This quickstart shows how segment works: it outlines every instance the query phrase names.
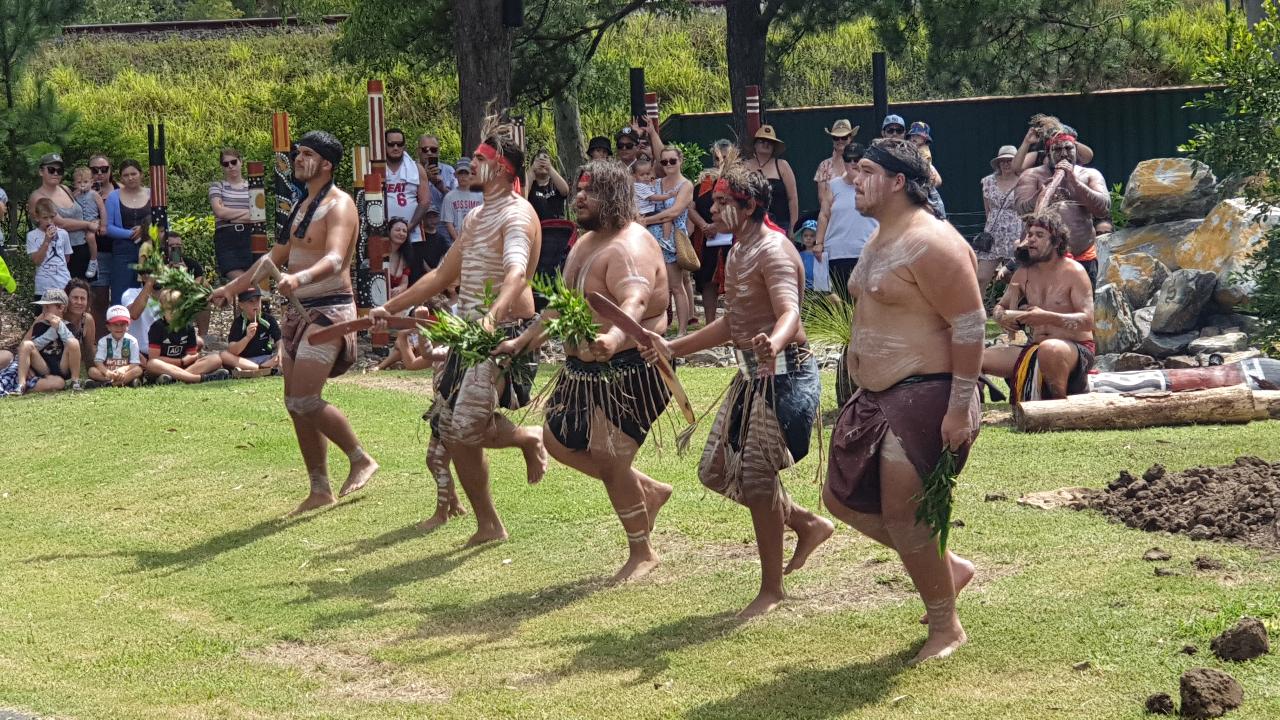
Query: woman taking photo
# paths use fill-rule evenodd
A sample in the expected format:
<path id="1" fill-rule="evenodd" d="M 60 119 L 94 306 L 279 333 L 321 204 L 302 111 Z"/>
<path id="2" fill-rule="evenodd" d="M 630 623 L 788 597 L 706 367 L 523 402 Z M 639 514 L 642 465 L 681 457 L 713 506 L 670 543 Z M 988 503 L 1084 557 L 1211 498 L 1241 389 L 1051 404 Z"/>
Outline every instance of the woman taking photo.
<path id="1" fill-rule="evenodd" d="M 120 170 L 121 187 L 111 192 L 105 201 L 108 218 L 107 235 L 112 238 L 112 265 L 110 273 L 111 305 L 120 304 L 122 296 L 127 289 L 139 287 L 136 272 L 133 267 L 138 261 L 140 245 L 147 236 L 147 231 L 151 223 L 151 200 L 150 189 L 143 184 L 141 166 L 137 161 L 130 159 L 121 163 Z"/>
<path id="2" fill-rule="evenodd" d="M 712 167 L 703 171 L 699 178 L 689 219 L 695 228 L 691 238 L 700 258 L 700 267 L 693 275 L 693 282 L 702 299 L 705 321 L 708 325 L 716 319 L 723 275 L 720 271 L 732 243 L 732 234 L 720 232 L 712 222 L 711 208 L 713 204 L 714 185 L 719 165 L 733 146 L 728 139 L 720 139 L 711 146 Z"/>
<path id="3" fill-rule="evenodd" d="M 243 175 L 243 165 L 240 151 L 227 147 L 220 152 L 220 161 L 224 175 L 223 179 L 210 185 L 208 195 L 215 219 L 214 241 L 217 271 L 225 283 L 247 271 L 253 261 L 251 250 L 250 207 L 248 184 Z"/>
<path id="4" fill-rule="evenodd" d="M 762 125 L 755 135 L 753 142 L 753 155 L 745 160 L 744 164 L 749 169 L 761 172 L 771 185 L 771 196 L 768 215 L 784 234 L 790 236 L 792 232 L 792 224 L 798 217 L 798 198 L 794 173 L 788 162 L 779 158 L 785 152 L 786 144 L 776 136 L 774 129 L 771 125 Z"/>

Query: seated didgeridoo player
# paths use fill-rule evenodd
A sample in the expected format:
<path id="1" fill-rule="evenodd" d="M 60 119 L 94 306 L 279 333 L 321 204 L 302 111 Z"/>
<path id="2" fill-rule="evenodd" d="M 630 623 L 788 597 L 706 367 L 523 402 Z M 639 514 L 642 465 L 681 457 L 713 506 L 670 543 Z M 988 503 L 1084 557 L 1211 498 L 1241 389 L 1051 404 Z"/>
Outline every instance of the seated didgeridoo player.
<path id="1" fill-rule="evenodd" d="M 800 304 L 804 289 L 803 262 L 789 237 L 765 218 L 772 190 L 768 180 L 760 173 L 727 159 L 713 188 L 712 221 L 734 235 L 725 266 L 726 314 L 696 332 L 669 342 L 652 332 L 654 351 L 679 356 L 727 343 L 733 344 L 739 367 L 711 429 L 697 472 L 703 485 L 747 507 L 751 513 L 761 565 L 761 587 L 758 595 L 738 616 L 748 618 L 767 613 L 785 599 L 783 574 L 802 567 L 809 555 L 835 531 L 831 522 L 794 503 L 781 483 L 780 471 L 795 464 L 808 453 L 820 395 L 818 368 L 800 320 Z M 783 534 L 788 526 L 799 536 L 794 553 L 784 571 Z"/>
<path id="2" fill-rule="evenodd" d="M 859 389 L 842 409 L 833 432 L 824 498 L 832 513 L 864 534 L 897 552 L 925 604 L 929 636 L 912 663 L 949 655 L 968 640 L 956 614 L 956 592 L 972 578 L 973 565 L 951 553 L 940 557 L 938 542 L 930 527 L 915 520 L 923 481 L 935 468 L 945 447 L 954 451 L 962 468 L 980 428 L 980 398 L 977 388 L 982 359 L 986 319 L 977 280 L 975 254 L 953 226 L 936 218 L 927 207 L 929 164 L 912 143 L 896 139 L 876 139 L 859 163 L 856 181 L 858 211 L 878 221 L 880 226 L 865 247 L 848 285 L 856 307 L 847 359 L 849 374 Z"/>
<path id="3" fill-rule="evenodd" d="M 1014 402 L 1059 398 L 1089 392 L 1088 375 L 1093 366 L 1096 350 L 1093 333 L 1094 307 L 1092 285 L 1086 269 L 1078 262 L 1067 257 L 1068 230 L 1055 211 L 1048 210 L 1025 218 L 1026 231 L 1014 250 L 1019 266 L 993 313 L 993 319 L 1012 334 L 1025 325 L 1031 344 L 1024 346 L 997 346 L 985 349 L 982 372 L 1007 378 Z"/>
<path id="4" fill-rule="evenodd" d="M 459 312 L 464 318 L 480 321 L 490 328 L 501 328 L 510 339 L 523 333 L 536 313 L 529 280 L 538 263 L 542 229 L 533 206 L 514 189 L 523 172 L 524 153 L 511 141 L 512 129 L 489 118 L 481 134 L 484 139 L 475 149 L 470 167 L 475 182 L 482 188 L 485 201 L 463 220 L 459 237 L 436 267 L 403 292 L 368 314 L 375 321 L 400 314 L 459 283 Z M 540 427 L 519 427 L 495 411 L 499 406 L 513 411 L 528 404 L 537 363 L 535 355 L 502 366 L 492 358 L 467 369 L 460 356 L 452 352 L 437 382 L 437 392 L 429 413 L 433 435 L 442 439 L 475 515 L 478 528 L 466 545 L 505 540 L 508 536 L 492 499 L 485 449 L 519 447 L 524 455 L 528 483 L 539 483 L 548 464 Z M 486 309 L 485 304 L 489 288 L 498 295 Z"/>
<path id="5" fill-rule="evenodd" d="M 565 345 L 566 361 L 549 399 L 542 436 L 550 454 L 560 462 L 602 482 L 627 537 L 629 557 L 612 579 L 619 582 L 642 577 L 659 564 L 659 558 L 649 542 L 657 513 L 672 494 L 672 486 L 658 482 L 633 467 L 633 460 L 651 427 L 669 403 L 670 394 L 655 367 L 646 363 L 632 338 L 596 315 L 601 330 L 592 342 L 579 346 Z M 613 160 L 593 160 L 582 169 L 574 202 L 578 224 L 586 231 L 571 248 L 564 269 L 564 282 L 584 294 L 599 292 L 648 330 L 665 333 L 669 294 L 662 251 L 645 228 L 634 221 L 636 214 L 632 179 L 625 166 Z M 537 323 L 521 336 L 499 347 L 497 353 L 511 355 L 542 342 L 542 323 Z M 544 310 L 545 320 L 554 311 Z"/>
<path id="6" fill-rule="evenodd" d="M 327 463 L 327 441 L 335 443 L 349 457 L 350 471 L 339 493 L 340 497 L 361 489 L 379 466 L 364 450 L 345 415 L 320 397 L 327 379 L 340 375 L 353 365 L 357 353 L 354 332 L 327 344 L 311 344 L 308 336 L 322 328 L 357 318 L 350 272 L 358 229 L 358 215 L 352 198 L 334 185 L 333 174 L 342 159 L 342 144 L 328 132 L 313 130 L 299 139 L 293 179 L 306 185 L 306 194 L 293 208 L 280 239 L 258 263 L 272 262 L 289 270 L 279 279 L 278 290 L 283 295 L 297 297 L 308 313 L 304 318 L 289 306 L 284 317 L 282 366 L 284 375 L 285 406 L 291 418 L 310 480 L 310 495 L 290 514 L 296 514 L 334 504 L 335 500 L 330 487 Z M 220 304 L 236 303 L 239 294 L 249 288 L 251 278 L 258 276 L 256 266 L 214 291 L 210 301 Z"/>

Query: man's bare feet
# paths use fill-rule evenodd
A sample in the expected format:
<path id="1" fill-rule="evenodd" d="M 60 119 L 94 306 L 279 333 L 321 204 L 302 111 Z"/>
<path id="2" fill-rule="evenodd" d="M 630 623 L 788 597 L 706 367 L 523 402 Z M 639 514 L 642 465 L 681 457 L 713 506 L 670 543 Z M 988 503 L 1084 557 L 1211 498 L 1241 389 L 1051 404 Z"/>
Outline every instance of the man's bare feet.
<path id="1" fill-rule="evenodd" d="M 501 542 L 508 539 L 508 534 L 502 526 L 496 528 L 486 529 L 478 529 L 467 541 L 463 547 L 474 547 L 492 542 Z"/>
<path id="2" fill-rule="evenodd" d="M 776 592 L 772 591 L 762 591 L 748 606 L 738 613 L 737 617 L 741 619 L 749 619 L 763 615 L 775 609 L 786 597 L 785 592 L 781 591 Z"/>
<path id="3" fill-rule="evenodd" d="M 331 492 L 312 492 L 306 499 L 287 515 L 287 517 L 294 517 L 310 511 L 326 507 L 335 504 L 336 500 Z"/>
<path id="4" fill-rule="evenodd" d="M 430 532 L 446 524 L 452 518 L 466 516 L 467 510 L 455 501 L 452 505 L 438 505 L 434 514 L 420 522 L 415 526 L 420 530 L 424 532 Z"/>
<path id="5" fill-rule="evenodd" d="M 651 549 L 647 551 L 633 551 L 624 565 L 615 573 L 610 582 L 616 584 L 639 579 L 647 575 L 660 564 L 660 558 Z"/>
<path id="6" fill-rule="evenodd" d="M 542 439 L 542 430 L 538 427 L 522 427 L 520 431 L 522 436 L 519 445 L 525 458 L 528 484 L 532 485 L 540 482 L 545 474 L 548 464 L 548 454 Z"/>
<path id="7" fill-rule="evenodd" d="M 797 542 L 792 557 L 784 569 L 784 574 L 788 574 L 803 567 L 813 551 L 832 536 L 835 528 L 832 522 L 820 516 L 814 515 L 810 521 L 804 524 L 799 524 L 793 528 L 797 534 Z"/>
<path id="8" fill-rule="evenodd" d="M 967 642 L 967 636 L 964 630 L 957 624 L 955 630 L 944 632 L 935 633 L 931 631 L 926 643 L 912 660 L 908 662 L 908 666 L 914 666 L 927 661 L 942 659 L 948 657 Z"/>
<path id="9" fill-rule="evenodd" d="M 970 582 L 973 578 L 975 574 L 975 567 L 972 562 L 953 553 L 948 552 L 954 588 L 957 596 Z M 920 623 L 925 625 L 929 624 L 927 613 L 920 618 Z"/>
<path id="10" fill-rule="evenodd" d="M 649 532 L 653 531 L 658 513 L 670 498 L 673 492 L 673 487 L 667 484 L 654 481 L 644 487 L 646 509 L 649 522 Z"/>
<path id="11" fill-rule="evenodd" d="M 339 491 L 339 497 L 344 497 L 363 488 L 380 466 L 367 454 L 362 458 L 352 462 L 348 477 Z"/>

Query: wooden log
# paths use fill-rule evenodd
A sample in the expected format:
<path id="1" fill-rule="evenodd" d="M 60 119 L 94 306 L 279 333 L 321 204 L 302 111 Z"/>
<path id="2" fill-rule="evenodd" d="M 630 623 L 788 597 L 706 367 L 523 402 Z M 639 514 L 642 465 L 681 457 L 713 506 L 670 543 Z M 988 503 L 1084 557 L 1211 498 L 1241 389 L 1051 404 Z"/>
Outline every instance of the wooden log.
<path id="1" fill-rule="evenodd" d="M 1253 393 L 1255 412 L 1254 420 L 1280 419 L 1280 391 L 1258 390 L 1254 390 Z"/>
<path id="2" fill-rule="evenodd" d="M 1031 401 L 1018 404 L 1014 410 L 1015 427 L 1022 432 L 1040 432 L 1060 430 L 1136 429 L 1149 427 L 1193 424 L 1248 423 L 1256 417 L 1254 394 L 1245 384 L 1234 386 L 1176 393 L 1168 392 L 1133 394 L 1088 394 L 1071 396 L 1061 400 Z"/>

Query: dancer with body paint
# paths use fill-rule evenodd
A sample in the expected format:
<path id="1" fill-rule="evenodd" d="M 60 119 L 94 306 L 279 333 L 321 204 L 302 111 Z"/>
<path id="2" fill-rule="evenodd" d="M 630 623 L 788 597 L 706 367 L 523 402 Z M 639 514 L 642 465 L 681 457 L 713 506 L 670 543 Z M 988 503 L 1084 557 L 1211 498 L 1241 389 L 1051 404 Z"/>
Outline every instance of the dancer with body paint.
<path id="1" fill-rule="evenodd" d="M 850 375 L 860 388 L 842 409 L 833 434 L 824 500 L 836 517 L 897 552 L 925 603 L 928 638 L 912 663 L 948 656 L 968 640 L 955 610 L 955 594 L 973 577 L 973 564 L 949 552 L 940 556 L 938 542 L 929 526 L 916 520 L 923 479 L 933 471 L 945 448 L 954 452 L 961 468 L 979 431 L 980 397 L 976 388 L 982 361 L 986 319 L 976 277 L 976 256 L 953 226 L 937 219 L 928 207 L 929 164 L 912 143 L 896 139 L 880 139 L 865 151 L 856 181 L 858 211 L 878 221 L 879 227 L 865 248 L 848 285 L 856 306 L 847 361 Z"/>
<path id="2" fill-rule="evenodd" d="M 379 466 L 363 449 L 345 415 L 320 397 L 327 379 L 341 374 L 351 367 L 356 358 L 356 340 L 353 332 L 327 344 L 312 344 L 308 339 L 316 330 L 357 317 L 350 273 L 358 229 L 357 211 L 353 199 L 333 184 L 333 172 L 342 160 L 342 144 L 328 132 L 312 131 L 299 140 L 293 178 L 306 184 L 307 194 L 294 207 L 275 246 L 248 271 L 214 291 L 210 300 L 216 304 L 235 304 L 238 294 L 250 288 L 266 262 L 289 268 L 280 278 L 277 288 L 282 295 L 296 297 L 308 314 L 303 316 L 290 306 L 282 328 L 285 401 L 310 478 L 310 495 L 290 514 L 297 514 L 334 504 L 327 466 L 327 441 L 332 441 L 345 452 L 350 462 L 350 472 L 338 495 L 344 496 L 363 488 Z"/>
<path id="3" fill-rule="evenodd" d="M 612 579 L 617 582 L 643 577 L 660 562 L 649 541 L 657 514 L 672 494 L 672 486 L 656 481 L 632 467 L 636 453 L 671 397 L 657 369 L 644 361 L 635 339 L 593 312 L 601 330 L 591 343 L 579 346 L 565 345 L 566 362 L 551 393 L 542 434 L 547 448 L 559 462 L 602 481 L 627 537 L 629 557 Z M 662 251 L 642 225 L 637 224 L 631 176 L 622 164 L 609 160 L 593 160 L 582 169 L 574 202 L 578 224 L 586 230 L 571 249 L 565 264 L 564 283 L 584 294 L 600 293 L 648 330 L 661 334 L 667 329 L 668 288 Z M 545 336 L 540 322 L 517 338 L 499 346 L 495 354 L 516 355 L 540 344 Z"/>
<path id="4" fill-rule="evenodd" d="M 426 302 L 455 284 L 460 284 L 460 311 L 466 319 L 479 320 L 489 328 L 501 328 L 510 339 L 528 328 L 535 314 L 533 295 L 528 281 L 537 265 L 541 242 L 540 224 L 532 205 L 516 191 L 516 184 L 523 173 L 524 154 L 512 140 L 511 128 L 489 119 L 470 163 L 476 189 L 484 192 L 484 203 L 464 219 L 459 237 L 436 267 L 403 292 L 368 314 L 384 328 L 386 319 Z M 496 411 L 498 407 L 515 410 L 527 404 L 537 367 L 536 357 L 526 356 L 519 361 L 500 366 L 495 358 L 466 368 L 460 355 L 452 352 L 437 382 L 437 394 L 429 412 L 433 435 L 441 439 L 476 516 L 477 530 L 467 542 L 469 546 L 508 538 L 491 496 L 485 449 L 519 447 L 525 456 L 528 483 L 539 483 L 546 469 L 547 459 L 540 427 L 518 427 Z M 442 480 L 440 464 L 428 458 L 434 476 Z M 498 292 L 496 298 L 485 308 L 488 289 Z M 438 487 L 438 497 L 448 491 Z"/>
<path id="5" fill-rule="evenodd" d="M 713 187 L 712 224 L 734 235 L 733 246 L 726 259 L 724 288 L 728 313 L 699 331 L 669 342 L 651 331 L 654 349 L 645 354 L 653 362 L 659 352 L 676 357 L 731 342 L 740 368 L 713 423 L 699 466 L 699 479 L 707 487 L 747 507 L 751 512 L 762 569 L 760 593 L 738 616 L 748 618 L 767 613 L 786 598 L 782 576 L 803 566 L 810 554 L 835 531 L 831 522 L 796 504 L 783 487 L 779 472 L 801 460 L 809 451 L 812 426 L 818 410 L 820 386 L 817 364 L 809 349 L 799 313 L 805 278 L 801 258 L 787 235 L 766 219 L 771 193 L 769 181 L 759 172 L 747 169 L 729 157 Z M 798 534 L 795 552 L 783 569 L 783 534 L 788 526 Z"/>

